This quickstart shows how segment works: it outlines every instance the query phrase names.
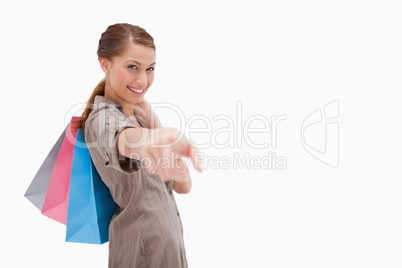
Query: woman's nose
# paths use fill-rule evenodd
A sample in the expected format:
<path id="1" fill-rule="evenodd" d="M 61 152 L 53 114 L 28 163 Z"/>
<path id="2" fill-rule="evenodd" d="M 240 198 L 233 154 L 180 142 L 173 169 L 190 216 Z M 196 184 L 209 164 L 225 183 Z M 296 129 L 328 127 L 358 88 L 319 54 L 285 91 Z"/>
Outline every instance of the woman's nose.
<path id="1" fill-rule="evenodd" d="M 136 83 L 140 86 L 146 86 L 147 81 L 147 77 L 145 72 L 141 72 L 141 74 L 140 72 L 136 79 Z"/>

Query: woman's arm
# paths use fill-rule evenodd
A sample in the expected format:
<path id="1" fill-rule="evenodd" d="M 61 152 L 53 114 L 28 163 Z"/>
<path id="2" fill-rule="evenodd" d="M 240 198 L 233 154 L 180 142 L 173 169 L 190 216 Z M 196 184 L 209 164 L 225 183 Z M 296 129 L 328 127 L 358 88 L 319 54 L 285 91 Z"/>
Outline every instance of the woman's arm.
<path id="1" fill-rule="evenodd" d="M 190 192 L 192 186 L 192 182 L 190 178 L 189 179 L 187 182 L 181 182 L 174 179 L 173 182 L 173 190 L 177 193 L 182 194 L 186 194 Z"/>
<path id="2" fill-rule="evenodd" d="M 142 101 L 134 106 L 134 113 L 142 118 L 147 124 L 148 127 L 152 129 L 156 128 L 160 128 L 163 126 L 162 125 L 158 117 L 154 112 L 151 107 L 150 103 L 144 99 L 142 99 Z"/>
<path id="3" fill-rule="evenodd" d="M 173 190 L 178 193 L 181 194 L 185 194 L 190 192 L 192 185 L 192 183 L 188 168 L 181 157 L 177 157 L 177 162 L 178 167 L 181 171 L 180 177 L 176 175 L 173 179 Z"/>
<path id="4" fill-rule="evenodd" d="M 187 167 L 180 156 L 177 160 L 178 167 L 182 172 L 181 176 L 176 175 L 173 180 L 173 190 L 178 193 L 183 194 L 189 193 L 192 187 L 192 183 L 190 175 Z M 141 103 L 137 104 L 134 108 L 134 113 L 140 116 L 145 120 L 147 124 L 151 129 L 160 128 L 162 127 L 161 121 L 154 111 L 151 108 L 151 106 L 144 98 Z"/>
<path id="5" fill-rule="evenodd" d="M 171 177 L 175 178 L 177 191 L 183 192 L 191 188 L 191 181 L 187 170 L 183 172 L 185 164 L 181 161 L 183 163 L 176 164 L 178 157 L 182 156 L 191 158 L 193 164 L 196 169 L 201 172 L 202 168 L 201 158 L 196 147 L 191 144 L 185 136 L 176 129 L 167 127 L 163 128 L 150 129 L 144 128 L 127 128 L 120 133 L 117 142 L 117 147 L 120 154 L 130 158 L 143 161 L 149 173 L 156 173 L 165 181 L 169 180 Z"/>

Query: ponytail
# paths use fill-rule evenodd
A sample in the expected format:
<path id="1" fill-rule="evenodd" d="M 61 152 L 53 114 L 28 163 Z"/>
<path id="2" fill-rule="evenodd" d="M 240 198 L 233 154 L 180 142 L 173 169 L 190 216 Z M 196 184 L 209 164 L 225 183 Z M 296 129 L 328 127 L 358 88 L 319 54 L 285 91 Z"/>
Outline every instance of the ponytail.
<path id="1" fill-rule="evenodd" d="M 95 97 L 98 95 L 104 96 L 105 90 L 105 86 L 106 80 L 102 79 L 95 88 L 86 104 L 86 106 L 79 120 L 77 120 L 77 124 L 75 128 L 76 132 L 79 129 L 81 129 L 82 135 L 85 141 L 84 135 L 85 131 L 85 123 L 87 119 L 88 118 L 93 106 Z"/>

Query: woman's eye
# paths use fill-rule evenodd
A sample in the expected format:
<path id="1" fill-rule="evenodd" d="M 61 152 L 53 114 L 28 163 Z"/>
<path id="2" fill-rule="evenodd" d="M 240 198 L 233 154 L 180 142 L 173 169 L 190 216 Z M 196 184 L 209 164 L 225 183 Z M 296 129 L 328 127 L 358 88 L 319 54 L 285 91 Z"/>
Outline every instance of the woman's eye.
<path id="1" fill-rule="evenodd" d="M 154 71 L 156 69 L 153 67 L 151 67 L 146 70 L 150 71 Z"/>
<path id="2" fill-rule="evenodd" d="M 137 70 L 138 69 L 137 66 L 133 65 L 129 65 L 128 68 L 130 69 Z"/>

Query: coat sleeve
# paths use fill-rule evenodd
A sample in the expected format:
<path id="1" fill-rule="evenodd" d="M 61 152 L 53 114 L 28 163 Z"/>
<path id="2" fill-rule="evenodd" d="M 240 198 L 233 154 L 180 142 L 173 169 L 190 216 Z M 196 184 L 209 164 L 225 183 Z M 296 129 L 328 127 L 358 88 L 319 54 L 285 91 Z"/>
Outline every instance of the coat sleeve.
<path id="1" fill-rule="evenodd" d="M 106 168 L 112 168 L 124 173 L 129 174 L 138 171 L 139 161 L 125 157 L 118 152 L 117 140 L 120 133 L 127 128 L 135 128 L 136 126 L 133 122 L 118 109 L 116 108 L 105 107 L 104 109 L 93 110 L 90 114 L 85 124 L 85 139 L 91 154 L 95 155 L 92 160 L 99 162 L 94 164 L 97 166 L 102 165 Z"/>

